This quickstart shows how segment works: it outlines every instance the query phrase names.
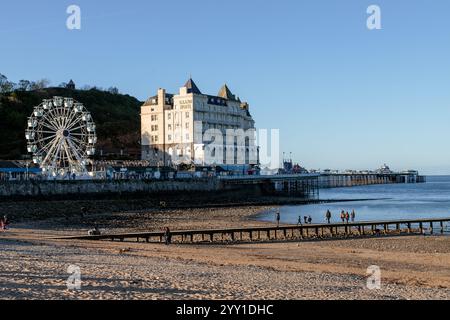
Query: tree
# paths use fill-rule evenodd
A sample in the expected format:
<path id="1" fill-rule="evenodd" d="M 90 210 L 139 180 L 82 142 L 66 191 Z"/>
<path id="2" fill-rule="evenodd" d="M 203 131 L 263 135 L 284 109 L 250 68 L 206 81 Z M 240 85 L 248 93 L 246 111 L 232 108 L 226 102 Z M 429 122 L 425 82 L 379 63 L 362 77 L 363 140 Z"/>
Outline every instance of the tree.
<path id="1" fill-rule="evenodd" d="M 114 94 L 119 94 L 119 91 L 117 87 L 110 87 L 108 90 L 109 93 Z"/>
<path id="2" fill-rule="evenodd" d="M 31 83 L 30 81 L 26 80 L 20 80 L 18 84 L 18 90 L 23 91 L 28 91 L 30 89 Z"/>
<path id="3" fill-rule="evenodd" d="M 32 82 L 30 88 L 32 90 L 40 90 L 46 88 L 47 88 L 50 83 L 51 82 L 47 79 L 42 79 L 35 82 Z"/>
<path id="4" fill-rule="evenodd" d="M 2 74 L 0 74 L 0 91 L 1 93 L 5 93 L 13 91 L 15 84 L 12 82 L 8 81 L 7 77 Z"/>

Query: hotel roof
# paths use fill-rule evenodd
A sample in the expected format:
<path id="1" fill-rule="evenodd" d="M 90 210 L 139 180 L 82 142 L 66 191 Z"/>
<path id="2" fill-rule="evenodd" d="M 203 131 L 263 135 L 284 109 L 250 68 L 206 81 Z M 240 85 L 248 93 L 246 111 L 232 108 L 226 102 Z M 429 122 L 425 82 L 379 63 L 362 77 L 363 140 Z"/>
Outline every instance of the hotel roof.
<path id="1" fill-rule="evenodd" d="M 186 83 L 184 86 L 185 87 L 188 89 L 188 93 L 198 94 L 200 95 L 202 94 L 195 83 L 191 77 Z"/>

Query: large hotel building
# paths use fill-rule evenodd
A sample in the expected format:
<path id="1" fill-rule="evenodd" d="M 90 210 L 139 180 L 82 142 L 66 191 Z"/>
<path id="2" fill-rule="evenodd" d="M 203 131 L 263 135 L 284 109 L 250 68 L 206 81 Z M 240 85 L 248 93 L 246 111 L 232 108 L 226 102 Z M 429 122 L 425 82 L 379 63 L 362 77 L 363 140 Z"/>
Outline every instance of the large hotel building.
<path id="1" fill-rule="evenodd" d="M 221 88 L 217 96 L 207 95 L 202 93 L 192 79 L 189 79 L 185 85 L 181 87 L 178 94 L 169 94 L 163 89 L 159 89 L 157 95 L 149 98 L 141 108 L 142 159 L 150 161 L 154 165 L 164 166 L 183 163 L 201 165 L 236 165 L 257 164 L 258 159 L 256 143 L 255 123 L 249 111 L 249 105 L 233 95 L 226 85 Z"/>

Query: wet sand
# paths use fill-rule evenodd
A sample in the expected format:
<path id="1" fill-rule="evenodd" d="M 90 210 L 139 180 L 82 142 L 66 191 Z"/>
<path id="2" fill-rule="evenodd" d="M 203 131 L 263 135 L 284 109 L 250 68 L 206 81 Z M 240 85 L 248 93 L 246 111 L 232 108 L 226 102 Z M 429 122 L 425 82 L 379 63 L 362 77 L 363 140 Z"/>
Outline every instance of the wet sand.
<path id="1" fill-rule="evenodd" d="M 217 228 L 243 226 L 258 226 L 266 224 L 254 220 L 254 215 L 264 210 L 272 210 L 268 207 L 175 210 L 157 210 L 125 213 L 91 214 L 82 219 L 77 215 L 61 216 L 50 219 L 24 221 L 13 225 L 13 229 L 0 234 L 0 299 L 288 299 L 450 299 L 450 237 L 432 236 L 418 236 L 301 242 L 264 243 L 232 245 L 165 245 L 127 242 L 86 242 L 48 239 L 60 235 L 83 234 L 94 225 L 99 225 L 103 232 L 142 231 L 155 231 L 169 225 L 172 229 Z M 367 268 L 375 264 L 381 268 L 382 286 L 380 290 L 367 290 Z M 67 290 L 66 282 L 69 275 L 66 269 L 71 265 L 80 266 L 82 283 L 81 290 Z"/>

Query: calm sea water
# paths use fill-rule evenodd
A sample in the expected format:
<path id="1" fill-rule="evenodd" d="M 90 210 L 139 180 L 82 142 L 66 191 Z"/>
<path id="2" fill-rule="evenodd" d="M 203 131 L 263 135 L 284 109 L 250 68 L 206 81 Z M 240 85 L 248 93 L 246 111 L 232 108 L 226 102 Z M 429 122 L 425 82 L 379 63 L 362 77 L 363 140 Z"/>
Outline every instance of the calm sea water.
<path id="1" fill-rule="evenodd" d="M 314 205 L 286 206 L 281 208 L 281 221 L 284 223 L 292 223 L 296 224 L 299 216 L 311 215 L 313 219 L 313 223 L 321 223 L 325 222 L 325 214 L 328 209 L 332 212 L 332 221 L 339 222 L 341 209 L 350 212 L 355 209 L 356 215 L 356 220 L 363 221 L 368 221 L 386 219 L 405 219 L 450 217 L 450 176 L 429 176 L 426 184 L 398 184 L 365 186 L 346 188 L 326 189 L 320 190 L 320 200 L 365 199 L 377 199 L 377 200 L 346 202 L 338 202 Z M 275 216 L 275 212 L 266 212 L 260 215 L 260 219 L 264 221 L 274 221 Z"/>

